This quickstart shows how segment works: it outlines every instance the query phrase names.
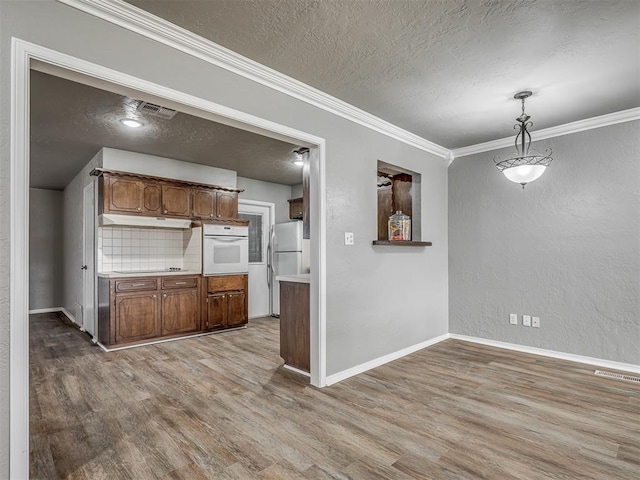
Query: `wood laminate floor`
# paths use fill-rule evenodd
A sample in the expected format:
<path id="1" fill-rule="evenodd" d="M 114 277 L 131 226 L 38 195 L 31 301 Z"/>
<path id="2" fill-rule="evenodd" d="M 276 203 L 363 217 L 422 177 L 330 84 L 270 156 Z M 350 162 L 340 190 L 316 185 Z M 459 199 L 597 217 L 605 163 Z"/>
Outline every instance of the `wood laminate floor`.
<path id="1" fill-rule="evenodd" d="M 588 366 L 451 340 L 446 341 L 325 389 L 309 387 L 305 378 L 282 368 L 278 352 L 278 321 L 270 318 L 251 321 L 249 329 L 109 353 L 91 345 L 87 337 L 55 314 L 40 314 L 31 317 L 31 392 L 30 453 L 32 478 L 39 479 L 389 479 L 640 479 L 640 385 L 595 376 Z"/>

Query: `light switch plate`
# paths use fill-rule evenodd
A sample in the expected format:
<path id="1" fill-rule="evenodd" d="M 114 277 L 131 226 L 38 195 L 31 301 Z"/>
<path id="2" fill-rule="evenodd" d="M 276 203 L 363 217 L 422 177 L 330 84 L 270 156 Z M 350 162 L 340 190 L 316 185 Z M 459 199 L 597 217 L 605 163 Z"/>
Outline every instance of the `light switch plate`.
<path id="1" fill-rule="evenodd" d="M 509 317 L 509 323 L 512 325 L 517 325 L 517 314 L 510 314 Z"/>
<path id="2" fill-rule="evenodd" d="M 345 232 L 344 237 L 344 241 L 345 245 L 354 245 L 354 236 L 353 232 Z"/>
<path id="3" fill-rule="evenodd" d="M 531 316 L 529 315 L 523 315 L 523 326 L 531 326 Z"/>
<path id="4" fill-rule="evenodd" d="M 533 316 L 532 319 L 532 327 L 539 328 L 540 328 L 540 317 Z"/>

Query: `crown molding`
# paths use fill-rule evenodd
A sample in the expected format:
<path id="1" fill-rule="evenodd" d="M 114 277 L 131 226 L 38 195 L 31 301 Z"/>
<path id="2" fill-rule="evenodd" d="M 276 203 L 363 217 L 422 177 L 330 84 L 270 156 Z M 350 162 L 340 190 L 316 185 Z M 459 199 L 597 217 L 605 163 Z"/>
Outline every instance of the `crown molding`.
<path id="1" fill-rule="evenodd" d="M 59 2 L 159 42 L 170 47 L 297 99 L 414 147 L 445 159 L 449 157 L 449 150 L 392 124 L 317 89 L 243 56 L 226 48 L 121 0 L 56 0 Z"/>
<path id="2" fill-rule="evenodd" d="M 626 110 L 612 113 L 573 122 L 532 132 L 532 136 L 535 135 L 535 140 L 541 140 L 580 132 L 588 130 L 636 120 L 640 120 L 640 108 L 633 108 Z M 514 143 L 514 136 L 491 141 L 469 146 L 451 150 L 452 158 L 450 163 L 456 158 L 512 146 Z"/>

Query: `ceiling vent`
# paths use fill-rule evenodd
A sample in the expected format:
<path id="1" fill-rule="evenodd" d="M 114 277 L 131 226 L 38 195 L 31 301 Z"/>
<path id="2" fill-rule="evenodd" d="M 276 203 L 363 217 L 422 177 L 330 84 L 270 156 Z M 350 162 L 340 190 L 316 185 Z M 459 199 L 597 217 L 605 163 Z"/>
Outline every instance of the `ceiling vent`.
<path id="1" fill-rule="evenodd" d="M 142 101 L 138 107 L 138 110 L 149 114 L 155 116 L 160 117 L 166 119 L 172 119 L 178 111 L 172 109 L 151 103 Z"/>

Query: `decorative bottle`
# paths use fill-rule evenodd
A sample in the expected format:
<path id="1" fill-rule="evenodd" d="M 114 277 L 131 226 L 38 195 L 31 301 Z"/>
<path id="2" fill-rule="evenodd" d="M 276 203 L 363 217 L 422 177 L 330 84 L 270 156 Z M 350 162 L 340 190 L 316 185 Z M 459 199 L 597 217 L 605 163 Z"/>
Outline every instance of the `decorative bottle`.
<path id="1" fill-rule="evenodd" d="M 390 241 L 407 241 L 411 240 L 411 222 L 410 217 L 402 213 L 399 209 L 395 214 L 389 217 L 388 228 L 388 237 Z"/>

